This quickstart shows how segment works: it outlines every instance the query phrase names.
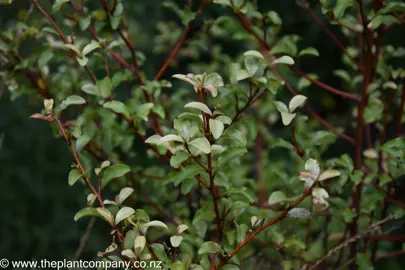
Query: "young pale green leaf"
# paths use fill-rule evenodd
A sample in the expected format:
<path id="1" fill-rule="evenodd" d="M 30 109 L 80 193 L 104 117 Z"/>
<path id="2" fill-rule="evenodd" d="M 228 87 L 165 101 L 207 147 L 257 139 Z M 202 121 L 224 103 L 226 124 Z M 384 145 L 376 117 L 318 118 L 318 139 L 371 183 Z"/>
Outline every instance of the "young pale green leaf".
<path id="1" fill-rule="evenodd" d="M 236 80 L 239 81 L 243 80 L 247 78 L 250 78 L 251 76 L 248 71 L 244 69 L 240 69 L 239 71 L 238 69 L 236 76 Z"/>
<path id="2" fill-rule="evenodd" d="M 300 106 L 303 105 L 307 98 L 308 97 L 306 97 L 302 95 L 296 95 L 290 100 L 289 107 L 289 111 L 290 113 L 294 112 L 295 109 Z"/>
<path id="3" fill-rule="evenodd" d="M 106 205 L 119 205 L 114 201 L 108 200 L 104 200 L 103 203 Z M 95 195 L 93 194 L 88 194 L 91 195 Z"/>
<path id="4" fill-rule="evenodd" d="M 321 181 L 335 177 L 336 177 L 341 175 L 339 171 L 330 169 L 331 170 L 327 170 L 322 173 L 319 178 L 319 181 Z"/>
<path id="5" fill-rule="evenodd" d="M 208 242 L 203 243 L 198 252 L 200 255 L 208 253 L 213 254 L 219 252 L 221 250 L 221 246 L 217 243 L 212 241 L 208 241 Z"/>
<path id="6" fill-rule="evenodd" d="M 122 250 L 121 255 L 126 257 L 136 259 L 136 255 L 134 253 L 131 249 L 124 249 L 126 250 Z"/>
<path id="7" fill-rule="evenodd" d="M 314 159 L 310 158 L 306 161 L 305 166 L 305 170 L 311 174 L 313 180 L 317 180 L 320 173 L 320 169 L 318 161 Z"/>
<path id="8" fill-rule="evenodd" d="M 319 54 L 318 50 L 312 47 L 309 47 L 304 49 L 299 52 L 298 56 L 308 55 L 319 56 Z"/>
<path id="9" fill-rule="evenodd" d="M 52 99 L 45 99 L 44 102 L 44 106 L 47 113 L 48 114 L 52 114 L 53 107 L 54 103 L 54 100 Z"/>
<path id="10" fill-rule="evenodd" d="M 244 56 L 250 56 L 260 59 L 264 60 L 264 59 L 263 55 L 259 52 L 254 50 L 250 50 L 246 52 L 245 51 Z"/>
<path id="11" fill-rule="evenodd" d="M 82 56 L 86 56 L 89 53 L 98 48 L 101 48 L 100 44 L 97 41 L 93 40 L 92 40 L 90 44 L 86 45 L 83 49 L 82 54 Z"/>
<path id="12" fill-rule="evenodd" d="M 185 231 L 188 230 L 189 227 L 187 225 L 183 224 L 182 224 L 178 226 L 177 229 L 177 234 L 180 234 Z"/>
<path id="13" fill-rule="evenodd" d="M 217 73 L 212 73 L 208 75 L 207 75 L 204 81 L 204 88 L 208 91 L 210 92 L 213 97 L 216 97 L 218 93 L 218 88 L 223 87 L 224 85 L 222 77 Z"/>
<path id="14" fill-rule="evenodd" d="M 133 193 L 134 189 L 129 187 L 124 187 L 116 197 L 115 200 L 117 204 L 121 204 Z"/>
<path id="15" fill-rule="evenodd" d="M 288 113 L 289 111 L 286 105 L 282 102 L 278 101 L 274 101 L 273 103 L 276 107 L 279 112 L 281 113 L 283 112 Z"/>
<path id="16" fill-rule="evenodd" d="M 96 210 L 106 221 L 112 225 L 114 225 L 114 217 L 110 211 L 108 209 L 99 207 L 97 208 L 96 209 Z"/>
<path id="17" fill-rule="evenodd" d="M 144 248 L 146 244 L 146 240 L 145 236 L 141 235 L 140 235 L 136 237 L 134 241 L 134 248 L 136 253 L 138 254 L 142 253 L 141 252 Z"/>
<path id="18" fill-rule="evenodd" d="M 231 118 L 230 118 L 226 116 L 219 116 L 214 119 L 221 121 L 224 125 L 225 124 L 230 125 L 232 122 Z"/>
<path id="19" fill-rule="evenodd" d="M 170 240 L 172 247 L 179 247 L 183 239 L 183 237 L 178 235 L 173 235 L 175 236 L 171 236 L 170 239 Z"/>
<path id="20" fill-rule="evenodd" d="M 91 139 L 92 138 L 85 134 L 81 136 L 76 140 L 75 148 L 76 152 L 80 152 L 89 142 Z"/>
<path id="21" fill-rule="evenodd" d="M 144 143 L 151 144 L 158 144 L 160 140 L 162 137 L 159 135 L 153 135 L 144 141 L 146 142 Z"/>
<path id="22" fill-rule="evenodd" d="M 116 215 L 115 222 L 116 226 L 117 225 L 123 220 L 129 217 L 134 214 L 135 214 L 135 210 L 133 208 L 129 207 L 124 207 L 120 209 Z"/>
<path id="23" fill-rule="evenodd" d="M 291 114 L 292 113 L 281 112 L 282 121 L 285 126 L 289 125 L 293 119 L 294 119 L 296 115 L 295 113 Z"/>
<path id="24" fill-rule="evenodd" d="M 100 215 L 96 209 L 91 207 L 81 209 L 79 212 L 76 213 L 74 217 L 74 221 L 77 221 L 83 217 L 91 216 L 100 217 Z"/>
<path id="25" fill-rule="evenodd" d="M 75 45 L 71 44 L 63 44 L 63 48 L 64 47 L 73 51 L 77 53 L 77 55 L 79 55 L 80 57 L 81 54 L 79 50 Z"/>
<path id="26" fill-rule="evenodd" d="M 272 62 L 272 65 L 279 64 L 293 65 L 295 63 L 293 58 L 289 56 L 281 56 L 281 57 L 277 59 Z"/>
<path id="27" fill-rule="evenodd" d="M 288 212 L 287 217 L 295 218 L 299 218 L 308 219 L 310 218 L 310 212 L 305 208 L 296 208 L 292 209 Z"/>
<path id="28" fill-rule="evenodd" d="M 147 231 L 149 227 L 153 227 L 162 228 L 168 230 L 168 228 L 166 224 L 160 221 L 156 220 L 154 220 L 142 225 L 141 228 L 144 233 L 146 233 L 146 231 Z"/>
<path id="29" fill-rule="evenodd" d="M 76 57 L 76 59 L 80 65 L 81 67 L 82 65 L 82 67 L 87 65 L 89 59 L 87 57 L 83 56 L 81 57 Z"/>
<path id="30" fill-rule="evenodd" d="M 206 154 L 209 154 L 211 151 L 211 146 L 208 140 L 204 137 L 203 138 L 199 138 L 192 140 L 189 144 L 194 147 Z"/>
<path id="31" fill-rule="evenodd" d="M 268 204 L 270 204 L 270 205 L 279 203 L 283 202 L 287 199 L 283 192 L 281 191 L 274 191 L 270 196 L 268 200 Z"/>
<path id="32" fill-rule="evenodd" d="M 201 86 L 201 82 L 196 78 L 197 77 L 193 74 L 190 73 L 186 75 L 180 74 L 176 74 L 171 77 L 176 78 L 184 81 L 193 85 L 195 89 L 199 89 Z"/>
<path id="33" fill-rule="evenodd" d="M 70 171 L 68 178 L 68 182 L 70 186 L 72 186 L 80 179 L 82 175 L 81 174 L 77 169 L 74 169 Z"/>
<path id="34" fill-rule="evenodd" d="M 91 16 L 87 16 L 87 17 L 80 18 L 79 21 L 79 26 L 82 31 L 86 30 L 89 26 L 91 22 Z"/>
<path id="35" fill-rule="evenodd" d="M 206 113 L 210 115 L 212 115 L 212 113 L 210 109 L 209 110 L 208 106 L 203 103 L 199 102 L 191 102 L 187 104 L 183 107 L 186 108 L 192 108 L 197 109 Z"/>
<path id="36" fill-rule="evenodd" d="M 224 131 L 224 124 L 219 120 L 215 119 L 211 119 L 210 118 L 209 123 L 210 130 L 214 138 L 217 139 L 221 136 L 223 131 Z"/>
<path id="37" fill-rule="evenodd" d="M 129 112 L 126 106 L 126 105 L 119 101 L 115 101 L 109 101 L 103 104 L 103 107 L 111 110 L 117 113 L 121 113 L 127 116 L 129 116 Z"/>
<path id="38" fill-rule="evenodd" d="M 124 176 L 126 173 L 130 172 L 130 168 L 127 165 L 123 164 L 115 164 L 106 169 L 104 172 L 102 180 L 102 187 L 105 187 L 112 179 Z"/>
<path id="39" fill-rule="evenodd" d="M 86 103 L 85 99 L 79 96 L 75 95 L 70 95 L 72 96 L 67 97 L 63 102 L 66 106 L 75 105 L 85 104 Z"/>
<path id="40" fill-rule="evenodd" d="M 164 144 L 165 143 L 175 141 L 179 142 L 183 142 L 183 139 L 179 136 L 174 134 L 171 134 L 167 135 L 163 137 L 161 137 L 157 144 L 160 145 Z"/>

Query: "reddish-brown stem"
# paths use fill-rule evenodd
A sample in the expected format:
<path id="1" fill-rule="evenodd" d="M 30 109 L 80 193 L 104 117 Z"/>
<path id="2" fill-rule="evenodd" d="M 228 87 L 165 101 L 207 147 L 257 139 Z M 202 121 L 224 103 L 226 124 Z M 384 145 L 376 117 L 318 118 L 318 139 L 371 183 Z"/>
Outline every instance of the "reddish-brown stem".
<path id="1" fill-rule="evenodd" d="M 305 0 L 301 0 L 302 5 L 303 3 L 304 8 L 315 21 L 326 33 L 342 51 L 342 52 L 346 54 L 351 61 L 355 64 L 360 71 L 363 71 L 363 66 L 360 65 L 348 52 L 344 46 L 340 42 L 336 37 L 325 25 L 321 20 L 317 17 L 309 6 L 309 3 Z"/>
<path id="2" fill-rule="evenodd" d="M 87 176 L 84 176 L 85 172 L 84 168 L 76 152 L 70 139 L 66 133 L 63 126 L 59 120 L 58 118 L 53 117 L 53 118 L 56 122 L 58 124 L 59 130 L 61 134 L 64 138 L 74 158 L 80 172 L 83 176 L 82 176 L 88 186 L 94 195 L 96 196 L 99 203 L 102 208 L 104 208 L 103 200 L 102 199 L 100 195 L 96 190 Z"/>
<path id="3" fill-rule="evenodd" d="M 286 217 L 287 217 L 289 211 L 297 206 L 305 199 L 310 195 L 313 188 L 316 184 L 316 180 L 314 183 L 309 189 L 305 190 L 304 194 L 291 205 L 287 209 L 271 220 L 267 223 L 261 226 L 255 231 L 248 235 L 221 263 L 219 263 L 215 269 L 218 270 L 228 261 L 239 252 L 239 250 L 243 248 L 246 245 L 261 232 L 263 231 L 274 224 L 282 220 Z"/>
<path id="4" fill-rule="evenodd" d="M 295 72 L 302 77 L 306 79 L 312 83 L 320 87 L 325 90 L 340 96 L 344 98 L 350 99 L 352 100 L 359 101 L 359 97 L 358 96 L 354 94 L 350 94 L 343 91 L 330 86 L 323 83 L 317 80 L 312 78 L 297 68 L 293 66 L 290 66 L 290 70 L 291 69 Z"/>
<path id="5" fill-rule="evenodd" d="M 193 23 L 196 19 L 197 17 L 202 11 L 209 2 L 210 1 L 204 0 L 203 0 L 194 17 L 190 22 L 188 22 L 184 29 L 180 38 L 175 47 L 171 52 L 166 60 L 158 72 L 153 79 L 154 80 L 158 80 L 161 78 L 171 62 L 175 57 L 185 41 L 187 35 L 190 30 Z"/>

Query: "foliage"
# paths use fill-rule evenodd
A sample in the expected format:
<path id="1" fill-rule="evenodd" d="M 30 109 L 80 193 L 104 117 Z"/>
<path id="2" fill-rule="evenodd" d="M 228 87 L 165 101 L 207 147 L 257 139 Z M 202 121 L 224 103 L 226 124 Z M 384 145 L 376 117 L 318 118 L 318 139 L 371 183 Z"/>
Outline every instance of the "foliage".
<path id="1" fill-rule="evenodd" d="M 15 25 L 1 32 L 0 51 L 1 75 L 13 100 L 25 95 L 41 99 L 43 110 L 33 114 L 29 118 L 46 121 L 52 128 L 54 135 L 64 141 L 74 160 L 66 184 L 84 189 L 87 204 L 71 218 L 79 222 L 88 217 L 95 217 L 109 226 L 104 237 L 112 242 L 108 247 L 100 246 L 98 255 L 105 260 L 147 261 L 161 260 L 165 269 L 250 269 L 257 264 L 261 268 L 270 264 L 289 269 L 314 269 L 320 266 L 368 269 L 380 259 L 403 254 L 403 250 L 390 251 L 380 241 L 394 242 L 405 237 L 394 233 L 403 221 L 405 203 L 401 198 L 405 168 L 405 142 L 402 131 L 405 101 L 405 70 L 402 65 L 405 48 L 384 42 L 383 36 L 404 23 L 405 5 L 399 1 L 324 1 L 319 1 L 323 16 L 340 29 L 344 38 L 338 39 L 305 0 L 298 1 L 299 7 L 321 27 L 341 51 L 341 61 L 332 74 L 341 80 L 342 90 L 320 80 L 321 74 L 301 71 L 305 58 L 321 63 L 329 57 L 313 46 L 306 47 L 299 34 L 283 34 L 283 19 L 277 12 L 262 10 L 256 1 L 218 0 L 188 1 L 184 8 L 173 1 L 163 1 L 159 7 L 167 9 L 177 16 L 173 21 L 156 23 L 158 33 L 146 32 L 147 37 L 154 40 L 153 54 L 167 53 L 166 61 L 157 67 L 149 62 L 153 56 L 142 52 L 137 45 L 141 38 L 129 22 L 136 20 L 127 11 L 128 2 L 116 0 L 98 2 L 61 0 L 51 1 L 49 5 L 33 0 L 31 9 Z M 307 89 L 320 88 L 348 105 L 342 122 L 320 115 L 312 108 L 320 100 Z M 234 54 L 228 53 L 222 46 L 224 40 L 242 44 Z M 332 156 L 330 149 L 336 143 L 346 144 L 347 150 Z M 214 18 L 199 20 L 209 8 L 218 10 Z M 28 56 L 21 53 L 29 43 L 35 45 Z M 208 60 L 200 58 L 208 49 L 211 53 Z M 150 76 L 151 65 L 156 72 Z"/>

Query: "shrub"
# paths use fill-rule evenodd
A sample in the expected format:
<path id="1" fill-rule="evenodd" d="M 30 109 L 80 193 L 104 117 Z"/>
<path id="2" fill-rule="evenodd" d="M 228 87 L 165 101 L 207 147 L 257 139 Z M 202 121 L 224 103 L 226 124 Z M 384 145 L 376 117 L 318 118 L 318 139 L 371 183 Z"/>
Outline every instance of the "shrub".
<path id="1" fill-rule="evenodd" d="M 172 1 L 163 1 L 156 9 L 166 8 L 176 15 L 175 19 L 155 23 L 159 33 L 142 30 L 142 22 L 137 22 L 138 29 L 131 28 L 137 18 L 127 11 L 132 4 L 128 1 L 50 1 L 51 5 L 33 0 L 31 9 L 11 27 L 1 32 L 0 59 L 5 69 L 1 74 L 14 99 L 25 94 L 43 100 L 45 109 L 29 117 L 47 121 L 58 138 L 65 141 L 74 159 L 67 184 L 83 186 L 87 203 L 74 217 L 75 222 L 89 216 L 100 218 L 112 228 L 104 234 L 112 239 L 110 247 L 100 247 L 99 257 L 106 260 L 144 261 L 160 260 L 166 269 L 252 269 L 255 265 L 260 269 L 278 268 L 289 269 L 348 268 L 371 269 L 378 259 L 404 254 L 402 250 L 388 251 L 404 236 L 394 233 L 403 221 L 405 203 L 402 199 L 405 146 L 402 130 L 405 98 L 404 48 L 384 41 L 383 36 L 404 22 L 405 4 L 400 1 L 320 1 L 321 15 L 314 11 L 315 6 L 304 0 L 297 1 L 299 6 L 341 51 L 339 67 L 333 67 L 336 78 L 327 83 L 320 80 L 326 75 L 304 72 L 299 66 L 307 60 L 319 65 L 330 58 L 313 47 L 307 47 L 299 35 L 283 33 L 282 18 L 274 11 L 261 10 L 256 1 L 218 0 L 187 1 L 184 8 Z M 138 49 L 137 43 L 144 39 L 154 40 L 150 55 Z M 322 19 L 326 17 L 341 30 L 340 39 Z M 157 69 L 153 55 L 167 54 L 165 61 Z M 321 89 L 331 94 L 319 98 L 307 89 Z M 215 16 L 202 20 L 205 10 L 214 10 Z M 327 100 L 345 105 L 343 109 L 334 109 Z M 226 42 L 236 44 L 228 54 Z M 329 113 L 317 113 L 314 106 Z"/>

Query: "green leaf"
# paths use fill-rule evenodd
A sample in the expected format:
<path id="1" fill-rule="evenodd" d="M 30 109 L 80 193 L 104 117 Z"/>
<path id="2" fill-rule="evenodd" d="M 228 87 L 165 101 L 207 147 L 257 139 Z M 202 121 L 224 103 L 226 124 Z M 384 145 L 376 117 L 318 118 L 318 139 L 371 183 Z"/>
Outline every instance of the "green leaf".
<path id="1" fill-rule="evenodd" d="M 109 223 L 112 225 L 114 225 L 114 218 L 112 214 L 108 209 L 99 207 L 95 209 L 97 210 L 97 212 Z"/>
<path id="2" fill-rule="evenodd" d="M 247 231 L 248 231 L 249 227 L 245 224 L 236 224 L 237 234 L 237 242 L 240 243 L 245 239 Z"/>
<path id="3" fill-rule="evenodd" d="M 283 192 L 281 191 L 274 191 L 270 196 L 268 200 L 268 204 L 272 205 L 275 204 L 283 202 L 287 199 Z"/>
<path id="4" fill-rule="evenodd" d="M 121 20 L 121 16 L 113 16 L 111 15 L 109 16 L 111 28 L 114 30 L 115 30 L 119 27 Z"/>
<path id="5" fill-rule="evenodd" d="M 159 243 L 154 243 L 150 245 L 150 246 L 153 252 L 157 257 L 160 261 L 164 262 L 168 261 L 168 257 L 165 251 L 165 249 L 163 245 Z"/>
<path id="6" fill-rule="evenodd" d="M 197 77 L 193 74 L 190 73 L 186 75 L 180 74 L 176 74 L 171 77 L 176 78 L 184 81 L 188 83 L 189 83 L 195 87 L 193 88 L 199 89 L 201 86 L 201 82 L 196 78 Z"/>
<path id="7" fill-rule="evenodd" d="M 79 137 L 76 142 L 75 148 L 76 152 L 80 152 L 89 142 L 91 139 L 92 138 L 87 135 L 83 135 Z"/>
<path id="8" fill-rule="evenodd" d="M 342 213 L 342 217 L 345 222 L 347 223 L 351 223 L 353 219 L 357 216 L 357 214 L 349 208 L 346 208 Z"/>
<path id="9" fill-rule="evenodd" d="M 189 142 L 189 146 L 190 145 L 196 148 L 206 154 L 212 153 L 211 152 L 211 146 L 208 140 L 204 137 L 203 138 L 199 138 L 192 140 L 194 141 Z"/>
<path id="10" fill-rule="evenodd" d="M 176 231 L 178 235 L 179 234 L 180 234 L 185 231 L 188 230 L 189 227 L 187 225 L 183 224 L 182 224 L 178 226 Z"/>
<path id="11" fill-rule="evenodd" d="M 139 117 L 146 121 L 148 120 L 148 116 L 151 110 L 154 106 L 154 104 L 152 103 L 146 103 L 144 104 L 143 104 L 137 108 L 136 113 L 137 117 Z"/>
<path id="12" fill-rule="evenodd" d="M 195 165 L 191 165 L 184 168 L 179 172 L 175 172 L 171 174 L 166 178 L 166 182 L 173 182 L 176 187 L 186 179 L 193 177 L 198 174 L 204 171 L 200 166 Z"/>
<path id="13" fill-rule="evenodd" d="M 64 4 L 68 2 L 70 2 L 70 0 L 56 0 L 52 6 L 52 12 L 55 13 L 60 10 L 60 9 L 63 5 Z"/>
<path id="14" fill-rule="evenodd" d="M 129 207 L 124 207 L 120 209 L 116 215 L 115 222 L 115 224 L 118 224 L 123 220 L 129 217 L 134 214 L 135 214 L 135 210 L 133 208 Z"/>
<path id="15" fill-rule="evenodd" d="M 79 21 L 79 26 L 82 31 L 86 30 L 90 24 L 91 22 L 91 16 L 86 16 L 88 17 L 80 18 Z"/>
<path id="16" fill-rule="evenodd" d="M 170 161 L 170 165 L 174 168 L 179 168 L 183 162 L 187 160 L 189 158 L 189 154 L 187 152 L 183 151 L 178 151 L 171 157 Z"/>
<path id="17" fill-rule="evenodd" d="M 119 101 L 115 101 L 109 101 L 103 104 L 103 107 L 111 110 L 117 113 L 121 113 L 127 116 L 129 116 L 129 112 L 126 106 L 126 105 Z"/>
<path id="18" fill-rule="evenodd" d="M 82 55 L 85 56 L 89 53 L 98 48 L 101 48 L 100 44 L 97 41 L 93 40 L 92 39 L 91 43 L 85 46 L 82 52 Z"/>
<path id="19" fill-rule="evenodd" d="M 209 123 L 210 130 L 214 138 L 217 139 L 221 136 L 223 131 L 224 131 L 224 124 L 220 121 L 216 119 L 211 119 L 210 118 Z"/>
<path id="20" fill-rule="evenodd" d="M 354 2 L 354 0 L 338 0 L 336 3 L 335 7 L 333 10 L 334 16 L 338 19 L 342 17 L 344 15 L 345 11 L 347 8 L 352 6 Z"/>
<path id="21" fill-rule="evenodd" d="M 259 52 L 254 50 L 250 50 L 246 52 L 245 51 L 244 56 L 250 56 L 260 59 L 264 60 L 264 59 L 263 55 Z"/>
<path id="22" fill-rule="evenodd" d="M 308 55 L 319 56 L 319 54 L 318 50 L 312 47 L 309 47 L 304 49 L 299 52 L 298 56 Z"/>
<path id="23" fill-rule="evenodd" d="M 227 149 L 222 153 L 218 159 L 218 168 L 220 168 L 226 165 L 227 163 L 228 165 L 230 161 L 235 159 L 247 153 L 247 151 L 246 147 L 242 146 L 238 146 L 236 147 L 232 147 Z"/>
<path id="24" fill-rule="evenodd" d="M 278 58 L 272 62 L 272 65 L 279 64 L 293 65 L 295 63 L 293 58 L 289 56 L 285 56 L 287 55 L 283 56 L 282 56 Z"/>
<path id="25" fill-rule="evenodd" d="M 170 239 L 170 240 L 172 247 L 179 247 L 183 239 L 183 237 L 178 235 L 173 235 L 175 236 L 171 236 Z"/>
<path id="26" fill-rule="evenodd" d="M 231 264 L 227 264 L 225 265 L 219 269 L 223 270 L 239 270 L 240 268 L 235 265 Z"/>
<path id="27" fill-rule="evenodd" d="M 214 212 L 211 210 L 206 208 L 202 208 L 198 210 L 196 212 L 192 222 L 194 224 L 192 225 L 196 225 L 201 221 L 210 221 L 214 220 L 216 216 Z"/>
<path id="28" fill-rule="evenodd" d="M 68 106 L 73 105 L 79 105 L 84 104 L 86 103 L 85 99 L 81 97 L 76 95 L 73 95 L 68 97 L 64 100 L 63 100 L 59 107 L 61 111 L 67 108 Z"/>
<path id="29" fill-rule="evenodd" d="M 130 168 L 127 165 L 123 164 L 115 164 L 106 169 L 104 172 L 102 180 L 102 187 L 105 187 L 112 179 L 124 176 L 126 173 L 130 172 Z"/>
<path id="30" fill-rule="evenodd" d="M 91 216 L 100 217 L 100 215 L 98 211 L 95 208 L 89 207 L 81 209 L 79 212 L 76 213 L 74 217 L 74 221 L 77 221 L 83 217 Z"/>
<path id="31" fill-rule="evenodd" d="M 96 95 L 98 94 L 98 90 L 97 86 L 93 85 L 95 84 L 89 83 L 84 84 L 81 88 L 81 90 L 88 94 L 92 95 Z"/>
<path id="32" fill-rule="evenodd" d="M 254 76 L 259 69 L 259 61 L 256 57 L 250 56 L 246 56 L 244 61 L 247 72 L 249 73 L 250 77 Z"/>
<path id="33" fill-rule="evenodd" d="M 160 140 L 162 137 L 159 135 L 153 135 L 144 141 L 146 142 L 144 143 L 151 144 L 158 144 Z"/>
<path id="34" fill-rule="evenodd" d="M 186 108 L 192 108 L 197 109 L 206 113 L 210 115 L 212 115 L 212 113 L 210 109 L 203 103 L 199 102 L 191 102 L 187 104 L 183 107 Z"/>
<path id="35" fill-rule="evenodd" d="M 293 113 L 295 109 L 300 106 L 306 101 L 307 97 L 306 97 L 302 95 L 295 95 L 291 100 L 289 104 L 289 112 Z"/>
<path id="36" fill-rule="evenodd" d="M 136 256 L 133 251 L 129 249 L 124 249 L 126 250 L 122 250 L 121 255 L 122 256 L 124 256 L 129 258 L 136 259 Z"/>
<path id="37" fill-rule="evenodd" d="M 208 242 L 203 243 L 198 252 L 200 255 L 208 253 L 213 254 L 219 252 L 221 250 L 221 246 L 219 244 L 212 241 L 208 241 Z"/>
<path id="38" fill-rule="evenodd" d="M 102 80 L 98 80 L 96 83 L 98 89 L 99 95 L 103 98 L 107 98 L 110 94 L 112 90 L 112 85 L 111 81 L 109 77 L 106 77 Z"/>
<path id="39" fill-rule="evenodd" d="M 39 58 L 38 61 L 38 67 L 42 68 L 43 67 L 52 59 L 53 55 L 54 55 L 52 51 L 48 50 L 44 52 L 43 52 Z"/>
<path id="40" fill-rule="evenodd" d="M 82 175 L 81 174 L 77 169 L 74 169 L 70 171 L 68 178 L 68 182 L 70 186 L 72 186 L 80 179 Z"/>

